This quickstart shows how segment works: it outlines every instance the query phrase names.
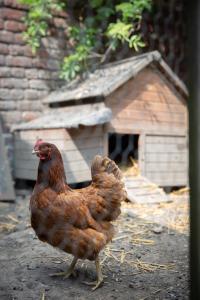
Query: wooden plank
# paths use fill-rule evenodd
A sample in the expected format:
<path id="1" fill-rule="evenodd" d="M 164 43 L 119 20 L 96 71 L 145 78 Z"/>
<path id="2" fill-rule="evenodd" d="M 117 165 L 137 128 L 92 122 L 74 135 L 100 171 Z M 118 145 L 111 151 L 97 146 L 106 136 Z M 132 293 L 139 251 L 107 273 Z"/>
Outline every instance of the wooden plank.
<path id="1" fill-rule="evenodd" d="M 176 153 L 146 153 L 145 159 L 146 157 L 146 162 L 153 162 L 157 163 L 161 162 L 178 163 L 184 163 L 182 162 L 188 163 L 188 158 L 187 151 L 184 156 L 181 153 L 181 156 L 178 152 Z"/>
<path id="2" fill-rule="evenodd" d="M 92 158 L 96 155 L 99 154 L 99 155 L 103 155 L 103 148 L 96 147 L 98 148 L 87 149 L 81 150 L 83 151 L 75 150 L 65 151 L 61 151 L 61 155 L 62 155 L 64 161 L 73 161 L 82 160 L 86 160 L 86 161 Z M 15 154 L 15 160 L 20 160 L 22 157 L 24 161 L 32 161 L 36 159 L 32 154 L 30 151 L 17 151 Z"/>
<path id="3" fill-rule="evenodd" d="M 182 155 L 184 152 L 186 155 L 187 151 L 187 145 L 185 143 L 175 144 L 158 144 L 151 143 L 147 144 L 146 145 L 146 152 L 149 153 L 180 153 L 181 151 Z"/>
<path id="4" fill-rule="evenodd" d="M 145 144 L 146 136 L 145 134 L 141 134 L 139 137 L 138 144 L 138 160 L 140 169 L 142 174 L 145 172 Z"/>
<path id="5" fill-rule="evenodd" d="M 137 111 L 129 110 L 124 110 L 120 112 L 113 116 L 113 122 L 116 118 L 116 120 L 126 120 L 131 123 L 135 121 L 149 121 L 159 123 L 172 123 L 176 124 L 185 125 L 186 123 L 186 119 L 185 114 L 181 113 L 176 113 L 178 114 L 173 113 L 163 112 Z"/>
<path id="6" fill-rule="evenodd" d="M 104 124 L 103 129 L 104 129 L 103 140 L 103 155 L 108 156 L 109 152 L 109 148 L 108 141 L 109 140 L 108 133 L 108 125 L 106 124 Z"/>
<path id="7" fill-rule="evenodd" d="M 126 109 L 134 111 L 136 110 L 145 111 L 152 111 L 163 112 L 180 113 L 184 113 L 184 115 L 187 111 L 187 110 L 186 106 L 181 105 L 172 103 L 160 103 L 160 101 L 146 101 L 136 98 L 138 99 L 126 99 L 124 104 L 124 100 L 120 105 L 116 99 L 112 102 L 112 110 L 114 113 L 119 111 L 121 107 L 121 109 Z"/>
<path id="8" fill-rule="evenodd" d="M 171 174 L 175 172 L 183 172 L 187 173 L 188 171 L 188 166 L 186 162 L 178 162 L 180 163 L 174 162 L 146 162 L 145 166 L 146 172 L 158 172 L 159 169 L 159 172 L 166 172 L 170 174 Z"/>
<path id="9" fill-rule="evenodd" d="M 186 128 L 186 127 L 179 124 L 173 124 L 173 126 L 169 123 L 156 123 L 133 120 L 131 123 L 127 122 L 124 118 L 124 120 L 112 120 L 110 124 L 109 125 L 109 132 L 114 132 L 132 134 L 146 133 L 151 134 L 174 134 L 174 135 L 178 134 L 182 135 L 186 134 L 187 129 Z"/>
<path id="10" fill-rule="evenodd" d="M 169 144 L 186 143 L 187 141 L 186 136 L 173 136 L 171 135 L 167 136 L 159 135 L 155 136 L 147 135 L 146 139 L 146 143 L 149 144 L 156 144 L 160 143 Z"/>
<path id="11" fill-rule="evenodd" d="M 87 137 L 78 139 L 58 140 L 53 140 L 49 139 L 48 142 L 51 143 L 55 144 L 58 148 L 60 150 L 64 151 L 82 149 L 87 149 L 94 148 L 103 147 L 103 138 L 102 136 L 98 137 L 94 137 L 90 136 L 92 137 Z M 35 142 L 35 139 L 34 141 L 30 141 L 17 139 L 16 141 L 15 139 L 15 151 L 26 150 L 24 151 L 29 151 L 31 152 L 34 146 Z"/>
<path id="12" fill-rule="evenodd" d="M 30 130 L 16 131 L 14 136 L 18 139 L 31 140 L 36 140 L 37 138 L 41 138 L 45 140 L 46 141 L 49 139 L 54 140 L 82 138 L 85 137 L 89 137 L 92 135 L 100 136 L 103 132 L 102 126 L 91 126 L 87 127 L 81 126 L 77 129 L 52 129 L 34 130 Z"/>
<path id="13" fill-rule="evenodd" d="M 74 161 L 68 161 L 64 160 L 64 162 L 63 160 L 65 169 L 67 171 L 71 170 L 72 171 L 84 170 L 88 168 L 90 168 L 92 159 L 91 159 L 87 161 L 86 160 Z M 39 159 L 32 160 L 25 163 L 24 164 L 24 160 L 22 158 L 20 159 L 15 161 L 15 169 L 33 169 L 33 170 L 38 168 L 39 160 Z"/>
<path id="14" fill-rule="evenodd" d="M 91 180 L 91 174 L 90 169 L 86 169 L 88 170 L 83 170 L 75 172 L 66 172 L 66 174 L 67 182 L 70 183 L 82 182 L 86 181 Z M 37 176 L 37 170 L 30 169 L 16 169 L 15 177 L 17 178 L 33 180 L 36 180 Z"/>
<path id="15" fill-rule="evenodd" d="M 125 187 L 127 191 L 127 197 L 130 201 L 138 203 L 147 203 L 158 202 L 167 201 L 167 197 L 163 190 L 162 189 L 158 187 L 147 178 L 143 176 L 126 176 L 124 177 Z M 139 177 L 139 182 L 138 180 Z"/>
<path id="16" fill-rule="evenodd" d="M 179 175 L 175 173 L 174 176 L 169 177 L 169 174 L 165 173 L 155 174 L 150 173 L 146 174 L 146 177 L 153 181 L 155 183 L 160 186 L 184 186 L 188 184 L 188 178 L 186 174 L 179 174 Z"/>
<path id="17" fill-rule="evenodd" d="M 0 200 L 3 201 L 14 201 L 15 199 L 15 195 L 11 173 L 7 155 L 4 142 L 2 130 L 1 125 L 0 123 Z"/>

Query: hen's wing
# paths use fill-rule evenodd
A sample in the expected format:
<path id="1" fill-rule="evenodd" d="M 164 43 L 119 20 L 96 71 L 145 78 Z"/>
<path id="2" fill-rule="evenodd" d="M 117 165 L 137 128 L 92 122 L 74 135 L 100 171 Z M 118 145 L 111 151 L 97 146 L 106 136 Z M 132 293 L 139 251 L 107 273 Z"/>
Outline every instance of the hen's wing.
<path id="1" fill-rule="evenodd" d="M 79 193 L 75 190 L 69 191 L 66 193 L 57 194 L 49 188 L 43 191 L 37 198 L 37 201 L 34 201 L 34 196 L 31 201 L 32 205 L 32 217 L 34 220 L 34 214 L 37 214 L 37 219 L 40 218 L 40 222 L 43 223 L 46 228 L 52 227 L 54 225 L 61 223 L 65 224 L 70 224 L 76 227 L 81 229 L 90 228 L 97 230 L 99 229 L 98 225 L 91 215 L 86 203 L 83 193 Z"/>
<path id="2" fill-rule="evenodd" d="M 116 219 L 120 213 L 120 207 L 121 203 L 126 197 L 126 192 L 122 181 L 122 177 L 121 172 L 115 162 L 107 157 L 95 156 L 91 166 L 92 182 L 91 186 L 86 189 L 87 199 L 87 204 L 91 214 L 94 219 L 98 221 L 102 220 L 105 221 L 111 221 Z"/>
<path id="3" fill-rule="evenodd" d="M 111 224 L 98 224 L 92 217 L 83 195 L 76 191 L 71 191 L 64 193 L 58 195 L 49 188 L 38 195 L 34 195 L 31 200 L 31 223 L 39 239 L 72 254 L 77 257 L 83 258 L 94 259 L 99 252 L 112 237 L 113 235 L 113 228 Z"/>

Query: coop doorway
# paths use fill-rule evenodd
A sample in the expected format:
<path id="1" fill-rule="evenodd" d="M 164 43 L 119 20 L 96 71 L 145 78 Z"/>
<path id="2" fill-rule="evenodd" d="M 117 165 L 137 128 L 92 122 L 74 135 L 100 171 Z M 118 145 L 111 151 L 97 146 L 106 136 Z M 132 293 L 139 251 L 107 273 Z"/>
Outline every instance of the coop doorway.
<path id="1" fill-rule="evenodd" d="M 124 171 L 124 172 L 128 171 L 131 167 L 136 166 L 134 167 L 138 168 L 139 146 L 139 136 L 138 134 L 134 134 L 130 135 L 131 134 L 126 134 L 110 133 L 109 136 L 109 157 L 116 162 L 120 169 Z"/>

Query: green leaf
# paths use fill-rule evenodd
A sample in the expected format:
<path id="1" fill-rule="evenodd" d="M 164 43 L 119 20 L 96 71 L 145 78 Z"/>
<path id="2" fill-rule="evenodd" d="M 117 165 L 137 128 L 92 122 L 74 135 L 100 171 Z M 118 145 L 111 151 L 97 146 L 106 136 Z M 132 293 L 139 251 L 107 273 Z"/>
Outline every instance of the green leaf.
<path id="1" fill-rule="evenodd" d="M 103 0 L 89 0 L 89 2 L 92 8 L 97 8 L 101 6 L 103 2 Z"/>
<path id="2" fill-rule="evenodd" d="M 108 28 L 107 32 L 107 36 L 112 38 L 114 39 L 118 39 L 122 41 L 122 42 L 127 41 L 128 41 L 130 33 L 130 29 L 131 30 L 133 25 L 131 24 L 126 24 L 122 22 L 118 21 L 117 23 L 111 23 Z"/>

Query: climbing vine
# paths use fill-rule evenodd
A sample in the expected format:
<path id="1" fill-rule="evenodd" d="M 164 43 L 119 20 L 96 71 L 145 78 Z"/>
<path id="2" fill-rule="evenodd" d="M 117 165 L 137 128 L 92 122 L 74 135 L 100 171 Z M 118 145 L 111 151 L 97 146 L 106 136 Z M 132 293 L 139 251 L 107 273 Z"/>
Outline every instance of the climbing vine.
<path id="1" fill-rule="evenodd" d="M 22 3 L 28 6 L 28 11 L 24 21 L 25 21 L 27 29 L 24 33 L 24 38 L 31 47 L 34 54 L 40 46 L 41 39 L 47 35 L 50 22 L 54 12 L 64 10 L 72 13 L 74 20 L 69 26 L 68 31 L 68 41 L 70 41 L 71 49 L 70 53 L 64 58 L 61 69 L 60 77 L 68 81 L 73 79 L 79 74 L 91 68 L 94 64 L 98 65 L 104 63 L 112 52 L 118 50 L 126 44 L 135 51 L 145 46 L 141 36 L 140 29 L 143 10 L 151 10 L 152 0 L 129 0 L 125 1 L 115 0 L 82 0 L 78 1 L 50 0 L 18 0 Z"/>

